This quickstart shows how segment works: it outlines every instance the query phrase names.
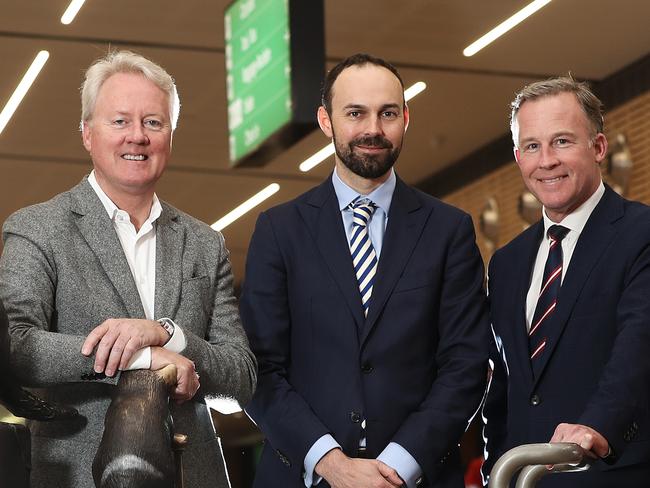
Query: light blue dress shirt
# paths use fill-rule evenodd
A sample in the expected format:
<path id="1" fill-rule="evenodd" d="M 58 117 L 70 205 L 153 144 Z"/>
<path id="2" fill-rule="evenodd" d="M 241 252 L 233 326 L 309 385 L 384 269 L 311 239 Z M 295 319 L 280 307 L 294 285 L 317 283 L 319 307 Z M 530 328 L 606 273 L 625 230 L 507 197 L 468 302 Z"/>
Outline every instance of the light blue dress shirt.
<path id="1" fill-rule="evenodd" d="M 353 212 L 349 207 L 350 203 L 359 196 L 367 198 L 377 205 L 369 225 L 369 236 L 378 258 L 380 257 L 381 249 L 388 219 L 388 213 L 396 184 L 396 177 L 392 168 L 388 179 L 384 183 L 367 195 L 361 195 L 342 181 L 338 175 L 335 168 L 332 177 L 332 181 L 339 205 L 348 243 L 352 235 L 353 221 Z M 376 458 L 396 470 L 408 488 L 414 488 L 417 480 L 421 475 L 422 471 L 416 460 L 399 444 L 392 442 Z M 341 447 L 329 433 L 316 440 L 305 457 L 304 464 L 305 471 L 304 478 L 305 486 L 308 488 L 319 483 L 322 479 L 314 471 L 315 466 L 328 451 Z M 365 446 L 365 438 L 361 440 L 360 446 Z"/>

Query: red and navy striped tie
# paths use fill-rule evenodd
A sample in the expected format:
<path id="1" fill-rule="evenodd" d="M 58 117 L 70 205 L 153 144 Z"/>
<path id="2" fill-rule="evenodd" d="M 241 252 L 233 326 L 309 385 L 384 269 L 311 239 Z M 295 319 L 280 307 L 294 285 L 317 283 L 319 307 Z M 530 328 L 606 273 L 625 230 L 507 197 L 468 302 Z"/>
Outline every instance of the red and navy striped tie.
<path id="1" fill-rule="evenodd" d="M 364 315 L 367 316 L 374 282 L 374 277 L 376 273 L 378 260 L 368 232 L 368 225 L 376 208 L 375 204 L 366 198 L 358 198 L 349 205 L 353 211 L 353 223 L 352 236 L 350 240 L 350 248 L 356 275 L 359 285 Z"/>
<path id="2" fill-rule="evenodd" d="M 533 365 L 542 357 L 546 346 L 552 324 L 552 316 L 556 307 L 557 299 L 561 285 L 563 265 L 563 255 L 561 242 L 570 230 L 558 225 L 553 225 L 548 230 L 548 235 L 550 239 L 549 251 L 544 270 L 543 279 L 535 311 L 529 332 L 530 359 Z"/>

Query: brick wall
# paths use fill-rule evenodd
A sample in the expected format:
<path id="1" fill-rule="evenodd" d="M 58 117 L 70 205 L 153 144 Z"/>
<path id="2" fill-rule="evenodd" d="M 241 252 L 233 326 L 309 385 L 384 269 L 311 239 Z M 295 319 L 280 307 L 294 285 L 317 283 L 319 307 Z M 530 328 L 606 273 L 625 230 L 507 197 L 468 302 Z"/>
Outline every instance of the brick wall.
<path id="1" fill-rule="evenodd" d="M 502 247 L 525 228 L 526 222 L 520 217 L 518 209 L 519 199 L 524 187 L 517 165 L 513 159 L 510 163 L 446 196 L 442 200 L 463 209 L 472 215 L 477 235 L 477 241 L 486 265 L 492 253 L 490 246 L 479 229 L 480 216 L 489 198 L 494 198 L 498 205 L 500 222 L 496 247 Z M 631 176 L 627 198 L 650 204 L 650 91 L 620 106 L 605 115 L 606 134 L 611 148 L 617 135 L 621 133 L 626 137 L 634 164 Z M 605 182 L 610 178 L 604 174 Z"/>

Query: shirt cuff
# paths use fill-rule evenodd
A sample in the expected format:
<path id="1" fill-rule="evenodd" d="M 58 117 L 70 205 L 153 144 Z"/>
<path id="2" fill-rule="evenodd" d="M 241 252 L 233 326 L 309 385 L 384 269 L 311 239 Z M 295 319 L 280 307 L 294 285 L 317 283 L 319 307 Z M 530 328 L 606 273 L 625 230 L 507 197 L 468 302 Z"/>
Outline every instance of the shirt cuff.
<path id="1" fill-rule="evenodd" d="M 326 454 L 333 449 L 339 448 L 341 447 L 330 434 L 325 434 L 315 442 L 307 453 L 304 460 L 304 466 L 305 470 L 304 477 L 304 485 L 308 488 L 319 483 L 323 479 L 315 473 L 315 466 L 322 458 Z"/>
<path id="2" fill-rule="evenodd" d="M 151 365 L 151 348 L 147 346 L 135 352 L 124 370 L 150 369 Z"/>
<path id="3" fill-rule="evenodd" d="M 174 324 L 174 331 L 167 342 L 163 347 L 166 349 L 179 354 L 186 348 L 187 342 L 183 331 L 177 323 L 172 320 L 168 318 L 162 318 L 170 321 Z"/>
<path id="4" fill-rule="evenodd" d="M 409 452 L 400 445 L 392 441 L 380 454 L 377 459 L 394 469 L 402 479 L 408 488 L 415 488 L 417 480 L 422 476 L 422 470 L 416 460 L 411 456 Z"/>

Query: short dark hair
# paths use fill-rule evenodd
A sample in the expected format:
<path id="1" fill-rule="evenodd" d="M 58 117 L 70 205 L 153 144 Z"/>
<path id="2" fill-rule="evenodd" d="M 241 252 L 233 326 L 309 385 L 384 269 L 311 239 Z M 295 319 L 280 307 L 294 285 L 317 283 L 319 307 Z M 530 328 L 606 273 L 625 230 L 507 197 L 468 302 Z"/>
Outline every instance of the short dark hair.
<path id="1" fill-rule="evenodd" d="M 395 75 L 399 81 L 403 91 L 404 89 L 404 83 L 398 71 L 393 65 L 382 59 L 365 53 L 357 53 L 341 61 L 328 72 L 323 82 L 321 93 L 321 103 L 325 108 L 328 113 L 331 113 L 332 92 L 332 88 L 336 80 L 343 70 L 352 66 L 362 66 L 370 64 L 385 68 Z"/>

